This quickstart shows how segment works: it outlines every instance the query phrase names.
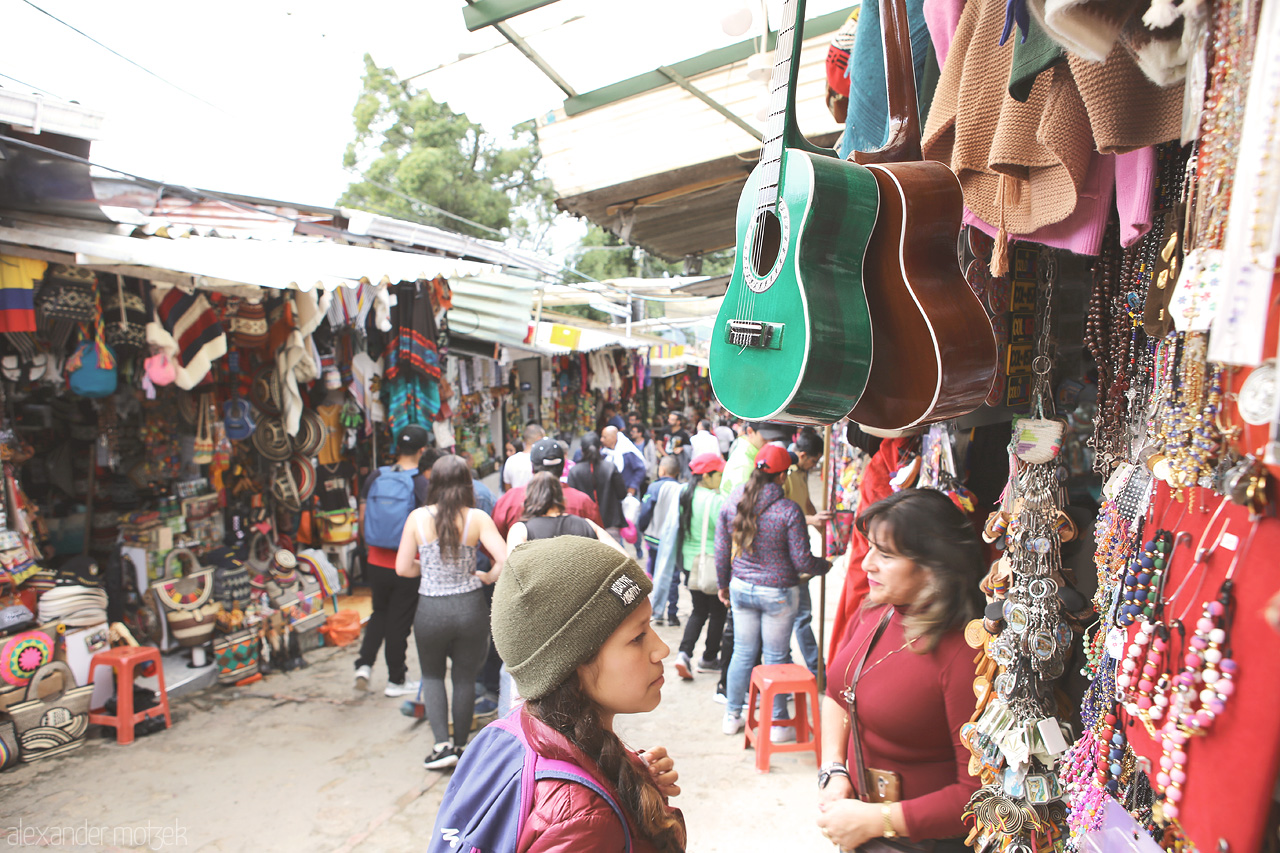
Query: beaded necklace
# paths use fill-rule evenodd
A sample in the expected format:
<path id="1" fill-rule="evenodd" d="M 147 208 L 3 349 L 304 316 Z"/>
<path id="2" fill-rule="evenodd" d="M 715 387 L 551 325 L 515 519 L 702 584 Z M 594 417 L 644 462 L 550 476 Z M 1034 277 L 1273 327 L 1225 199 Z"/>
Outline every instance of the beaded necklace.
<path id="1" fill-rule="evenodd" d="M 1200 131 L 1200 153 L 1198 158 L 1194 202 L 1194 236 L 1188 240 L 1193 246 L 1221 248 L 1234 183 L 1237 148 L 1241 136 L 1251 67 L 1254 37 L 1258 11 L 1258 0 L 1214 3 L 1212 31 L 1213 49 L 1209 83 Z"/>

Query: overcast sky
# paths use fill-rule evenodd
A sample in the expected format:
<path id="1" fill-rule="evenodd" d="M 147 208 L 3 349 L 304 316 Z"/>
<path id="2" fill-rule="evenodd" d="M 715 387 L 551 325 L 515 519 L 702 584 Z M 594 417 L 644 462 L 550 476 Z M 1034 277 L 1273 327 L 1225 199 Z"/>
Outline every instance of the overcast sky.
<path id="1" fill-rule="evenodd" d="M 462 17 L 463 0 L 391 0 L 357 5 L 320 0 L 305 3 L 249 0 L 157 4 L 108 0 L 30 0 L 38 7 L 81 30 L 146 69 L 142 70 L 20 0 L 0 0 L 0 20 L 7 37 L 0 55 L 0 74 L 107 114 L 103 138 L 92 146 L 95 161 L 148 177 L 204 188 L 320 205 L 333 205 L 352 177 L 341 169 L 342 154 L 353 133 L 351 111 L 359 91 L 364 53 L 413 81 L 495 134 L 559 106 L 565 96 L 491 29 L 467 34 Z M 756 0 L 564 0 L 509 21 L 580 93 L 742 39 L 725 34 L 719 22 L 727 10 Z M 809 18 L 845 6 L 849 0 L 808 0 Z M 24 86 L 0 76 L 0 86 L 25 90 Z M 783 0 L 767 0 L 774 16 Z"/>

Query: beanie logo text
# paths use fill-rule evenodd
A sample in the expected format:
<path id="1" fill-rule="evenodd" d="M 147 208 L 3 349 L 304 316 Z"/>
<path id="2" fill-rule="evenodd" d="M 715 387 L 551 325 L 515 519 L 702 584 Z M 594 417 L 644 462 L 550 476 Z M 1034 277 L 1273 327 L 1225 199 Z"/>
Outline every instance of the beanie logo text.
<path id="1" fill-rule="evenodd" d="M 628 576 L 624 575 L 617 578 L 611 585 L 609 589 L 620 601 L 623 607 L 630 606 L 642 593 L 640 586 Z"/>

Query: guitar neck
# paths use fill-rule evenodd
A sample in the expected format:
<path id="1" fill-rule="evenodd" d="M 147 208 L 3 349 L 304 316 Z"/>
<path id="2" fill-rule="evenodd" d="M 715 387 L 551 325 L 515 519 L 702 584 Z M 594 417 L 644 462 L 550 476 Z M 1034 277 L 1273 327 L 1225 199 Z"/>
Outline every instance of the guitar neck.
<path id="1" fill-rule="evenodd" d="M 922 159 L 920 140 L 921 134 L 910 30 L 905 0 L 879 0 L 882 44 L 884 49 L 889 120 L 889 133 L 885 145 L 873 151 L 851 153 L 850 159 L 862 164 L 902 162 L 914 162 Z"/>
<path id="2" fill-rule="evenodd" d="M 786 0 L 776 42 L 774 68 L 769 84 L 770 100 L 767 126 L 761 153 L 760 166 L 762 179 L 756 206 L 757 213 L 775 207 L 778 201 L 782 155 L 785 148 L 795 147 L 801 138 L 795 119 L 795 87 L 798 73 L 805 5 L 805 0 Z"/>

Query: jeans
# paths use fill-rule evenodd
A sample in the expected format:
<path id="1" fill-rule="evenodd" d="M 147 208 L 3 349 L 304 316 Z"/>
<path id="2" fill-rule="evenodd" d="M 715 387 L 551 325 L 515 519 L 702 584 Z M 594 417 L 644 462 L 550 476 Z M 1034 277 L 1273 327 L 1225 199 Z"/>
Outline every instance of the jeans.
<path id="1" fill-rule="evenodd" d="M 674 555 L 668 567 L 670 574 L 659 571 L 658 562 L 658 556 L 660 545 L 646 540 L 648 547 L 648 556 L 646 572 L 654 582 L 655 586 L 651 599 L 657 598 L 659 602 L 653 609 L 653 617 L 661 617 L 661 584 L 666 583 L 667 587 L 666 601 L 668 618 L 677 618 L 681 573 L 675 566 L 675 560 Z"/>
<path id="2" fill-rule="evenodd" d="M 692 613 L 688 619 L 680 645 L 678 650 L 692 656 L 705 623 L 707 627 L 706 643 L 703 656 L 703 661 L 716 660 L 719 656 L 722 636 L 724 631 L 727 609 L 716 595 L 704 593 L 698 590 L 690 589 L 692 601 Z"/>
<path id="3" fill-rule="evenodd" d="M 816 677 L 819 669 L 819 647 L 812 628 L 813 615 L 811 594 L 807 582 L 802 581 L 797 588 L 799 592 L 799 605 L 795 625 L 795 637 L 806 666 Z"/>
<path id="4" fill-rule="evenodd" d="M 406 681 L 406 654 L 409 634 L 413 624 L 418 601 L 419 578 L 404 578 L 397 575 L 394 569 L 370 564 L 365 567 L 365 577 L 370 586 L 373 611 L 367 623 L 359 655 L 355 662 L 355 667 L 372 666 L 376 661 L 379 649 L 385 645 L 385 652 L 389 681 L 398 684 Z"/>
<path id="5" fill-rule="evenodd" d="M 491 636 L 486 658 L 476 682 L 476 692 L 478 697 L 484 697 L 491 693 L 495 700 L 500 691 L 500 671 L 503 664 Z M 483 587 L 486 599 L 487 611 L 491 613 L 494 585 L 490 584 Z"/>
<path id="6" fill-rule="evenodd" d="M 785 663 L 789 655 L 791 638 L 798 608 L 799 591 L 795 586 L 783 589 L 756 585 L 734 578 L 729 583 L 734 624 L 734 649 L 728 672 L 727 707 L 731 714 L 740 715 L 744 706 L 756 655 L 760 653 L 764 665 Z M 774 716 L 780 718 L 788 717 L 787 696 L 779 695 L 775 700 Z"/>

